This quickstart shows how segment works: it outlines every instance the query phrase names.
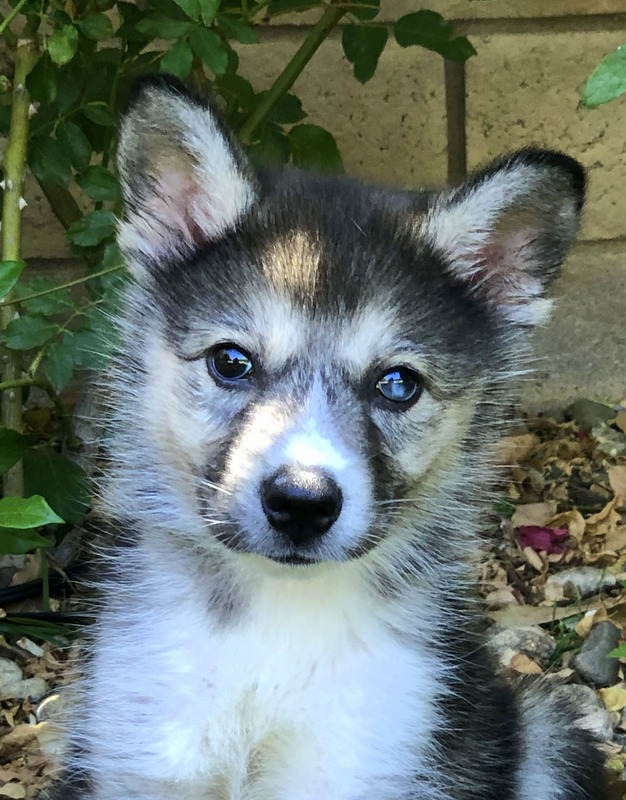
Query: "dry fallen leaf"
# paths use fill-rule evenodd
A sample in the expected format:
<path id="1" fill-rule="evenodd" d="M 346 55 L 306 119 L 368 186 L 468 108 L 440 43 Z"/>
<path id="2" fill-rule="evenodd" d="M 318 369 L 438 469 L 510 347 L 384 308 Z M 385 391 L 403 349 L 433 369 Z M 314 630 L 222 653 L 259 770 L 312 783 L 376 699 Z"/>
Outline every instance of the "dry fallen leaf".
<path id="1" fill-rule="evenodd" d="M 522 463 L 532 449 L 541 442 L 537 434 L 529 433 L 520 434 L 503 437 L 496 445 L 493 452 L 493 462 L 497 465 L 508 466 Z"/>
<path id="2" fill-rule="evenodd" d="M 552 528 L 567 528 L 569 535 L 576 539 L 577 543 L 580 543 L 584 534 L 586 525 L 583 515 L 576 509 L 563 512 L 551 518 L 547 523 L 547 527 Z"/>
<path id="3" fill-rule="evenodd" d="M 517 507 L 511 518 L 511 524 L 515 527 L 530 525 L 544 526 L 549 520 L 555 516 L 557 508 L 557 504 L 552 501 L 548 502 L 523 504 Z"/>
<path id="4" fill-rule="evenodd" d="M 620 711 L 626 707 L 626 686 L 624 682 L 608 688 L 600 689 L 599 693 L 607 711 Z"/>
<path id="5" fill-rule="evenodd" d="M 516 653 L 511 659 L 509 663 L 509 668 L 514 671 L 523 674 L 542 674 L 542 670 L 538 663 L 523 653 Z"/>
<path id="6" fill-rule="evenodd" d="M 12 798 L 14 800 L 23 800 L 26 796 L 26 789 L 22 783 L 14 783 L 12 782 L 0 787 L 0 797 Z"/>
<path id="7" fill-rule="evenodd" d="M 608 469 L 608 477 L 609 483 L 616 496 L 622 500 L 626 499 L 626 465 L 614 465 Z M 625 414 L 626 412 L 619 412 Z"/>

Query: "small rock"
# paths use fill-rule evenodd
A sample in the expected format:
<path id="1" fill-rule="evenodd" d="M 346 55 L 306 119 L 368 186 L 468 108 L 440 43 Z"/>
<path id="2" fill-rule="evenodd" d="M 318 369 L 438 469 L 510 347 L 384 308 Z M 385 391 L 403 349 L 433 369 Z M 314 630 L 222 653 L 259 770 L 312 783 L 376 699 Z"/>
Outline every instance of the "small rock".
<path id="1" fill-rule="evenodd" d="M 616 417 L 616 411 L 609 406 L 586 399 L 578 399 L 566 409 L 566 413 L 569 418 L 575 421 L 582 430 L 589 432 L 597 425 L 604 422 L 610 422 Z"/>
<path id="2" fill-rule="evenodd" d="M 514 628 L 503 628 L 494 625 L 493 632 L 488 641 L 488 646 L 503 666 L 509 666 L 511 653 L 522 653 L 538 663 L 541 667 L 547 667 L 556 648 L 556 641 L 538 626 L 522 626 Z"/>
<path id="3" fill-rule="evenodd" d="M 580 726 L 594 733 L 604 741 L 610 742 L 614 736 L 614 721 L 613 716 L 603 705 L 595 691 L 587 686 L 571 684 L 558 687 L 554 693 L 560 697 L 565 697 L 578 710 L 580 717 Z"/>
<path id="4" fill-rule="evenodd" d="M 560 406 L 550 406 L 543 410 L 542 410 L 540 415 L 541 417 L 553 420 L 558 423 L 562 423 L 566 421 L 565 410 Z"/>
<path id="5" fill-rule="evenodd" d="M 546 581 L 545 590 L 547 597 L 554 598 L 558 593 L 553 590 L 557 587 L 562 588 L 564 597 L 570 599 L 576 599 L 596 594 L 611 588 L 617 585 L 617 578 L 604 570 L 596 567 L 576 567 L 563 570 L 550 576 Z"/>
<path id="6" fill-rule="evenodd" d="M 602 423 L 593 427 L 591 434 L 596 443 L 596 449 L 608 456 L 613 458 L 622 455 L 626 452 L 626 437 L 622 431 L 613 429 L 607 423 Z"/>
<path id="7" fill-rule="evenodd" d="M 48 685 L 42 678 L 36 677 L 24 679 L 21 671 L 18 666 L 8 659 L 0 658 L 0 700 L 15 699 L 24 699 L 28 697 L 38 698 L 48 691 Z"/>
<path id="8" fill-rule="evenodd" d="M 594 626 L 585 640 L 580 652 L 575 659 L 574 664 L 577 671 L 582 678 L 596 686 L 606 687 L 615 684 L 618 679 L 620 665 L 618 659 L 608 657 L 608 653 L 618 646 L 620 639 L 620 630 L 610 622 L 604 621 Z"/>

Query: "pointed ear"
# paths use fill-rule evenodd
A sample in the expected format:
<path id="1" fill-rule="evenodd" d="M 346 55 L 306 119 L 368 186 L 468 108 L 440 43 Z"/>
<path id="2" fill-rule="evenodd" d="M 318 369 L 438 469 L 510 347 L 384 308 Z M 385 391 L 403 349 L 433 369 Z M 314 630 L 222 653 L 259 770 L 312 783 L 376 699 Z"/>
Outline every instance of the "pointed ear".
<path id="1" fill-rule="evenodd" d="M 175 79 L 168 76 L 152 76 L 137 82 L 121 122 L 118 152 L 118 167 L 126 216 L 120 226 L 119 241 L 132 269 L 139 273 L 151 268 L 162 259 L 192 252 L 197 247 L 220 236 L 233 227 L 256 200 L 257 186 L 253 172 L 241 148 L 210 102 L 197 98 Z"/>
<path id="2" fill-rule="evenodd" d="M 449 273 L 509 321 L 525 326 L 539 324 L 549 316 L 551 301 L 542 297 L 545 288 L 558 273 L 561 263 L 577 232 L 585 194 L 585 175 L 581 164 L 564 154 L 528 148 L 495 161 L 459 187 L 436 197 L 423 223 L 421 232 L 433 249 L 443 260 Z"/>

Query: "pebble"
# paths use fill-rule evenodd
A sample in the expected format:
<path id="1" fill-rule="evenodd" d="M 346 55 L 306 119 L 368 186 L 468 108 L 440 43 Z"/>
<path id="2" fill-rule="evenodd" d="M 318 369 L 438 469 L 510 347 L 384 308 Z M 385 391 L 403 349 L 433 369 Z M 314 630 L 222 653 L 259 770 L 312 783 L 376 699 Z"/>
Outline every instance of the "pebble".
<path id="1" fill-rule="evenodd" d="M 592 595 L 611 588 L 617 585 L 617 578 L 604 570 L 596 567 L 576 567 L 563 570 L 550 576 L 546 582 L 546 592 L 550 597 L 550 587 L 561 587 L 566 598 L 575 599 Z"/>
<path id="2" fill-rule="evenodd" d="M 602 423 L 611 421 L 616 415 L 616 411 L 609 406 L 586 399 L 578 399 L 566 409 L 566 415 L 570 418 L 574 420 L 581 429 L 589 432 L 596 426 Z"/>
<path id="3" fill-rule="evenodd" d="M 620 663 L 618 659 L 608 657 L 608 653 L 619 645 L 620 637 L 620 630 L 610 622 L 604 621 L 593 626 L 583 644 L 581 650 L 574 660 L 574 665 L 579 675 L 588 682 L 596 686 L 605 687 L 611 686 L 617 682 L 619 673 Z"/>
<path id="4" fill-rule="evenodd" d="M 36 698 L 40 697 L 48 691 L 48 684 L 40 677 L 24 678 L 20 668 L 13 662 L 7 659 L 0 658 L 0 700 L 17 699 L 24 699 L 30 697 Z"/>
<path id="5" fill-rule="evenodd" d="M 488 646 L 503 666 L 507 666 L 510 659 L 511 650 L 515 653 L 521 652 L 545 668 L 549 665 L 551 657 L 556 648 L 556 641 L 538 626 L 523 626 L 512 628 L 503 628 L 496 625 L 491 630 L 491 634 L 488 640 Z"/>
<path id="6" fill-rule="evenodd" d="M 606 422 L 595 426 L 590 432 L 596 443 L 596 449 L 602 453 L 610 457 L 617 457 L 626 453 L 626 438 L 623 431 L 611 428 Z"/>

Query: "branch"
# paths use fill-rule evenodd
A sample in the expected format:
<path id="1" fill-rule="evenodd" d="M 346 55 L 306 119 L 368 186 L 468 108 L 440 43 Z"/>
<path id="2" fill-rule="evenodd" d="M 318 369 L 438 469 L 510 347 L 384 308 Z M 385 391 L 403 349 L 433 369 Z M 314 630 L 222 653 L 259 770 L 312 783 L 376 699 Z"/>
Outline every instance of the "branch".
<path id="1" fill-rule="evenodd" d="M 25 86 L 26 77 L 37 61 L 37 53 L 34 41 L 29 39 L 20 39 L 15 52 L 15 71 L 13 85 L 12 108 L 9 135 L 4 159 L 5 171 L 4 176 L 5 186 L 2 216 L 2 260 L 20 261 L 21 212 L 20 201 L 23 196 L 24 175 L 26 167 L 30 98 Z M 22 431 L 22 389 L 17 385 L 4 393 L 0 418 L 3 426 Z M 22 466 L 19 462 L 4 475 L 4 494 L 23 496 L 23 475 Z M 21 373 L 20 353 L 8 351 L 4 355 L 2 370 L 2 382 L 6 383 L 16 379 Z M 0 319 L 3 332 L 13 318 L 13 308 L 0 308 Z"/>
<path id="2" fill-rule="evenodd" d="M 61 185 L 38 181 L 39 185 L 50 205 L 51 209 L 66 231 L 72 223 L 82 218 L 83 214 L 75 199 L 67 188 Z"/>
<path id="3" fill-rule="evenodd" d="M 53 287 L 18 298 L 14 298 L 0 302 L 0 308 L 12 305 L 19 304 L 47 295 L 85 283 L 103 276 L 109 274 L 123 270 L 125 267 L 121 266 L 110 267 Z"/>
<path id="4" fill-rule="evenodd" d="M 23 6 L 26 4 L 27 0 L 19 0 L 15 7 L 10 11 L 6 18 L 4 18 L 0 24 L 0 35 L 4 34 L 6 39 L 7 32 L 9 34 L 8 39 L 15 35 L 7 28 L 13 20 L 20 12 Z"/>
<path id="5" fill-rule="evenodd" d="M 335 27 L 341 18 L 349 11 L 350 6 L 342 7 L 336 3 L 331 3 L 315 26 L 311 30 L 301 46 L 289 62 L 265 95 L 262 100 L 238 131 L 239 139 L 245 144 L 249 144 L 256 130 L 266 119 L 274 106 L 290 89 L 324 40 Z"/>

